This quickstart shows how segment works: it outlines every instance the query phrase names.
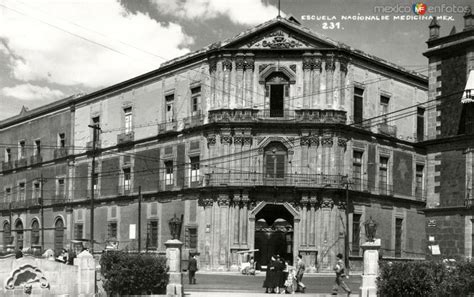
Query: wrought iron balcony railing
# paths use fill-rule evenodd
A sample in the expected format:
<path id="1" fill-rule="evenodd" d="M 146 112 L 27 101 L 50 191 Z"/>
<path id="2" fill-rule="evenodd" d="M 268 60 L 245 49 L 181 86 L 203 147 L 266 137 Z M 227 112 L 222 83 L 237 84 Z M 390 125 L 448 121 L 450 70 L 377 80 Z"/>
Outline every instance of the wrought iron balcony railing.
<path id="1" fill-rule="evenodd" d="M 131 132 L 123 133 L 118 134 L 117 137 L 117 145 L 124 145 L 132 143 L 134 140 L 134 133 L 132 130 Z"/>
<path id="2" fill-rule="evenodd" d="M 379 133 L 390 136 L 395 137 L 397 136 L 397 127 L 392 125 L 390 125 L 383 123 L 381 123 L 377 125 L 378 131 Z"/>
<path id="3" fill-rule="evenodd" d="M 68 151 L 67 148 L 63 147 L 58 147 L 60 148 L 55 148 L 54 151 L 54 158 L 56 159 L 66 157 L 68 155 Z"/>
<path id="4" fill-rule="evenodd" d="M 13 169 L 13 163 L 10 161 L 2 161 L 2 170 L 4 171 L 8 171 Z"/>
<path id="5" fill-rule="evenodd" d="M 25 158 L 20 158 L 22 159 L 15 160 L 15 168 L 26 167 L 27 165 L 27 159 Z"/>
<path id="6" fill-rule="evenodd" d="M 43 159 L 41 155 L 35 155 L 30 157 L 30 164 L 32 165 L 42 163 Z"/>

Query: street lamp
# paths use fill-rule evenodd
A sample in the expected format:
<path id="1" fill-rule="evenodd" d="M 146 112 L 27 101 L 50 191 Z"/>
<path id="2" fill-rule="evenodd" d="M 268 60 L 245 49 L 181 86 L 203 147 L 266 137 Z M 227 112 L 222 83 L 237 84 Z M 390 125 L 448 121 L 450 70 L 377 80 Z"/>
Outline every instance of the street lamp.
<path id="1" fill-rule="evenodd" d="M 172 239 L 179 239 L 180 230 L 181 230 L 182 221 L 174 214 L 174 216 L 173 218 L 169 220 L 169 226 Z"/>
<path id="2" fill-rule="evenodd" d="M 377 227 L 377 223 L 370 217 L 371 218 L 364 223 L 367 239 L 369 242 L 373 242 L 375 239 L 376 231 Z"/>

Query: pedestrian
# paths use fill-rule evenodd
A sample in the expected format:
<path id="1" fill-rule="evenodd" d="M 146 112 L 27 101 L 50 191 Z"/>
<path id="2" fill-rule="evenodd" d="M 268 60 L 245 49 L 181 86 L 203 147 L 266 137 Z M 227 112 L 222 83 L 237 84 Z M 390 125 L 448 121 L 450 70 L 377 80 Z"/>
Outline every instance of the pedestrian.
<path id="1" fill-rule="evenodd" d="M 348 297 L 351 293 L 351 290 L 347 285 L 344 280 L 345 277 L 346 279 L 345 270 L 345 266 L 343 260 L 343 256 L 340 252 L 338 255 L 337 253 L 337 261 L 333 269 L 335 269 L 334 270 L 336 274 L 335 283 L 333 287 L 333 291 L 332 295 L 337 295 L 338 291 L 338 288 L 341 287 L 346 292 Z"/>
<path id="2" fill-rule="evenodd" d="M 275 291 L 278 295 L 280 292 L 280 290 L 284 290 L 284 282 L 285 282 L 284 278 L 284 274 L 283 272 L 285 264 L 284 265 L 283 259 L 278 255 L 276 256 L 275 271 Z"/>
<path id="3" fill-rule="evenodd" d="M 192 255 L 190 261 L 189 259 L 188 268 L 189 284 L 196 284 L 196 281 L 195 274 L 198 269 L 197 267 L 197 263 L 196 256 L 194 255 Z"/>
<path id="4" fill-rule="evenodd" d="M 287 278 L 285 282 L 285 287 L 286 293 L 290 294 L 294 294 L 296 290 L 296 271 L 294 267 L 292 266 L 288 266 L 288 273 Z"/>
<path id="5" fill-rule="evenodd" d="M 298 255 L 296 270 L 296 290 L 294 291 L 298 292 L 305 293 L 305 289 L 306 289 L 305 285 L 302 283 L 302 279 L 305 271 L 305 264 L 302 259 L 302 255 Z"/>
<path id="6" fill-rule="evenodd" d="M 256 273 L 256 263 L 254 259 L 254 257 L 251 257 L 249 262 L 250 266 L 249 264 L 248 274 L 251 275 L 255 275 Z"/>
<path id="7" fill-rule="evenodd" d="M 275 273 L 276 257 L 272 256 L 267 266 L 266 271 L 266 276 L 264 281 L 263 286 L 266 290 L 265 293 L 273 293 L 274 291 L 275 286 L 276 282 L 275 281 Z"/>

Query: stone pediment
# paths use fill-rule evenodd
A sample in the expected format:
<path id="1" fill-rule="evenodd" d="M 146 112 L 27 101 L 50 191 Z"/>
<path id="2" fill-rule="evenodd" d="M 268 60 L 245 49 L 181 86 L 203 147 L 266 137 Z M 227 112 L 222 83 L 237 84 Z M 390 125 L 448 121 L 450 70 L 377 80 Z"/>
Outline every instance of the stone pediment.
<path id="1" fill-rule="evenodd" d="M 311 44 L 297 37 L 292 35 L 292 34 L 281 29 L 278 29 L 268 33 L 260 35 L 252 39 L 240 48 L 249 48 L 256 49 L 254 48 L 269 49 L 281 49 L 304 48 L 308 48 L 312 47 Z"/>

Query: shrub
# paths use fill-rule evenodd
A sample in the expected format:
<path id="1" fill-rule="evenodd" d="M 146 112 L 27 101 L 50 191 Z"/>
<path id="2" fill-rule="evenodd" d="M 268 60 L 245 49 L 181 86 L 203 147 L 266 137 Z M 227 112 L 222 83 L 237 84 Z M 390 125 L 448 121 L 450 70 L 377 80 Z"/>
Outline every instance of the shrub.
<path id="1" fill-rule="evenodd" d="M 474 263 L 462 262 L 449 265 L 440 262 L 424 261 L 418 261 L 414 262 L 400 262 L 396 263 L 384 262 L 380 262 L 380 273 L 377 279 L 377 286 L 378 294 L 385 297 L 400 296 L 417 296 L 421 297 L 428 296 L 444 297 L 459 296 L 467 296 L 470 292 L 474 292 Z"/>
<path id="2" fill-rule="evenodd" d="M 168 277 L 166 266 L 166 258 L 162 256 L 158 256 L 151 254 L 130 254 L 126 252 L 116 251 L 109 252 L 104 253 L 101 257 L 100 261 L 101 269 L 101 273 L 104 278 L 104 288 L 109 296 L 117 296 L 135 294 L 162 294 L 166 292 L 166 286 L 168 282 Z"/>

